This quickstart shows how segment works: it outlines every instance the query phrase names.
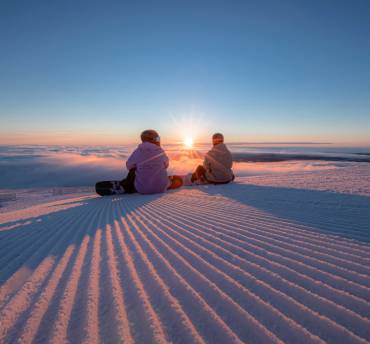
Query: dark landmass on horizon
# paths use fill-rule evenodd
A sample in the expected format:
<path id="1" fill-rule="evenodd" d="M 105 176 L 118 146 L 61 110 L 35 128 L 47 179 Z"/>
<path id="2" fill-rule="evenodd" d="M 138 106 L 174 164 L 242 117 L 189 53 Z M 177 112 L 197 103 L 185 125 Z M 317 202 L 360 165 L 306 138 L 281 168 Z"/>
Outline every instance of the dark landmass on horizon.
<path id="1" fill-rule="evenodd" d="M 351 153 L 355 156 L 340 156 L 328 155 L 306 154 L 297 154 L 275 153 L 232 153 L 234 163 L 235 162 L 277 162 L 297 160 L 302 161 L 307 161 L 311 160 L 324 161 L 363 162 L 370 163 L 370 153 Z M 362 155 L 365 157 L 356 157 L 356 155 Z"/>

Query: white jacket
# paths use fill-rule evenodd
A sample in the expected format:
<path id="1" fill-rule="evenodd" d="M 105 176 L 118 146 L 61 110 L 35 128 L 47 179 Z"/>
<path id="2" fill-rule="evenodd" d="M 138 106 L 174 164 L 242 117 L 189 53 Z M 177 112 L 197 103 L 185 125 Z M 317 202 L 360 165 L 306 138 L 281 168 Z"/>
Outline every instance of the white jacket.
<path id="1" fill-rule="evenodd" d="M 227 148 L 225 144 L 221 143 L 214 146 L 206 155 L 204 160 L 203 165 L 206 170 L 206 177 L 209 182 L 224 183 L 228 182 L 233 180 L 232 161 L 232 157 L 230 152 Z"/>

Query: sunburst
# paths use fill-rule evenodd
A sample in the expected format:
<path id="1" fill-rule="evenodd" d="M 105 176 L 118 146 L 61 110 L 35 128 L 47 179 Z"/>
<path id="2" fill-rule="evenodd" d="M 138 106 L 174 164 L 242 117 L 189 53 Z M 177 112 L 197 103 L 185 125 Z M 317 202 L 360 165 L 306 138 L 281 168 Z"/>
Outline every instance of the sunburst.
<path id="1" fill-rule="evenodd" d="M 185 147 L 185 148 L 189 149 L 192 148 L 193 144 L 193 138 L 190 136 L 186 136 L 183 142 Z"/>

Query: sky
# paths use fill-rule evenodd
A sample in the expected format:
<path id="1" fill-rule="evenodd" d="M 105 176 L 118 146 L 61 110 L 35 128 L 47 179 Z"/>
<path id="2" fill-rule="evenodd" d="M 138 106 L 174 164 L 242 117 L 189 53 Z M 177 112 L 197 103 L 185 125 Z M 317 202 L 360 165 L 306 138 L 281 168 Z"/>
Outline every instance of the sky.
<path id="1" fill-rule="evenodd" d="M 214 131 L 222 131 L 229 142 L 328 142 L 351 145 L 370 145 L 370 2 L 366 0 L 334 0 L 176 1 L 75 1 L 36 0 L 32 1 L 2 0 L 0 6 L 0 144 L 123 144 L 137 141 L 142 130 L 149 128 L 158 129 L 163 142 L 181 141 L 185 136 L 193 136 L 195 141 L 206 142 Z"/>

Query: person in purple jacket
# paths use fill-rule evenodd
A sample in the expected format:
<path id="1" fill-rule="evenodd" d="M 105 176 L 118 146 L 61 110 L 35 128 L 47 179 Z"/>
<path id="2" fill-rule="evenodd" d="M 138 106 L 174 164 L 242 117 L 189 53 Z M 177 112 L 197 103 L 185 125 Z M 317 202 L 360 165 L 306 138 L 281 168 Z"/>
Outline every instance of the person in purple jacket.
<path id="1" fill-rule="evenodd" d="M 166 154 L 160 145 L 160 137 L 156 131 L 150 129 L 142 132 L 141 135 L 141 141 L 142 141 L 127 160 L 126 165 L 129 172 L 126 178 L 120 183 L 126 193 L 133 193 L 137 192 L 143 194 L 161 193 L 166 191 L 170 186 L 170 180 L 167 174 L 167 169 L 169 165 L 169 160 Z"/>

